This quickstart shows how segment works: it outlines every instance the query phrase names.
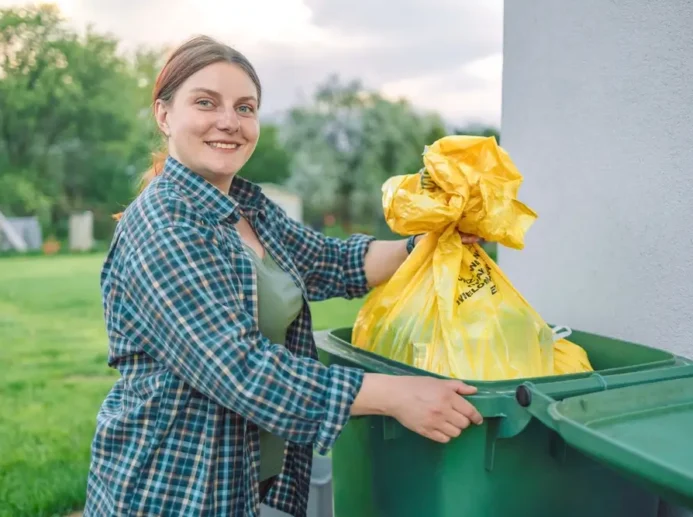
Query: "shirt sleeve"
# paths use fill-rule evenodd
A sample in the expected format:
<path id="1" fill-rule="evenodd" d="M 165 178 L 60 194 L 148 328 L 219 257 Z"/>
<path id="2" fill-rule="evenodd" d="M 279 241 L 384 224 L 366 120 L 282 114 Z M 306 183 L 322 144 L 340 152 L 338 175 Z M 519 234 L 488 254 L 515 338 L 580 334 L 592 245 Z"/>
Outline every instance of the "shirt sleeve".
<path id="1" fill-rule="evenodd" d="M 327 367 L 316 360 L 294 356 L 284 346 L 273 344 L 260 334 L 255 319 L 246 309 L 241 299 L 243 275 L 233 269 L 231 260 L 222 253 L 210 235 L 204 235 L 201 229 L 184 226 L 174 226 L 156 231 L 147 241 L 130 255 L 126 274 L 129 282 L 129 296 L 140 314 L 149 319 L 142 341 L 144 350 L 198 391 L 263 428 L 291 442 L 313 445 L 324 453 L 330 449 L 350 415 L 350 409 L 363 380 L 362 370 L 336 366 Z"/>
<path id="2" fill-rule="evenodd" d="M 283 241 L 297 266 L 306 286 L 308 296 L 311 301 L 318 301 L 339 297 L 349 299 L 362 297 L 370 291 L 365 272 L 365 256 L 374 237 L 361 234 L 355 234 L 346 239 L 329 237 L 306 226 L 289 217 L 281 208 L 275 206 L 274 210 L 283 237 Z"/>

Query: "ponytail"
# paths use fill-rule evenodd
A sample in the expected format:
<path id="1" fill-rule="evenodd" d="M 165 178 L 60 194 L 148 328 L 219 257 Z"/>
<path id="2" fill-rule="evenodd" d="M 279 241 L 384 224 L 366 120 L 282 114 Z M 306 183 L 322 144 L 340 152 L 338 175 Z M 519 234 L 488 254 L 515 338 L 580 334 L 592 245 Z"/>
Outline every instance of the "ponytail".
<path id="1" fill-rule="evenodd" d="M 166 159 L 168 154 L 166 150 L 162 150 L 152 153 L 152 166 L 143 173 L 140 179 L 139 192 L 141 193 L 144 189 L 154 178 L 162 173 Z"/>

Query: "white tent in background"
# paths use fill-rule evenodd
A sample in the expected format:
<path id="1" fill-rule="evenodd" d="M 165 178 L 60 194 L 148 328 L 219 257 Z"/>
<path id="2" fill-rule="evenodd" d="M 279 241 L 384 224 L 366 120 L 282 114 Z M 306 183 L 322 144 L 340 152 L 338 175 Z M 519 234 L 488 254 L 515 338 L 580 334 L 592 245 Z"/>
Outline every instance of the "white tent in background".
<path id="1" fill-rule="evenodd" d="M 26 242 L 20 233 L 16 230 L 8 219 L 0 211 L 0 242 L 5 241 L 9 244 L 9 248 L 22 252 L 27 252 L 28 247 Z"/>

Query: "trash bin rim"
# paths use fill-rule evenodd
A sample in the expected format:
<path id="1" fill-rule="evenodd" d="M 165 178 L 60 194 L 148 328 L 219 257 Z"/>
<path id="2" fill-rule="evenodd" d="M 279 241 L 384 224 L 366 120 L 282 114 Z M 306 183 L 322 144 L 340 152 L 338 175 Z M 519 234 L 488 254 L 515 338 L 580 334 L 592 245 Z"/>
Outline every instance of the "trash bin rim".
<path id="1" fill-rule="evenodd" d="M 365 368 L 382 373 L 387 373 L 395 375 L 423 375 L 441 378 L 447 377 L 410 366 L 387 358 L 369 351 L 357 348 L 340 336 L 351 333 L 351 327 L 338 327 L 332 329 L 316 332 L 318 348 L 345 360 L 359 364 Z M 461 379 L 465 382 L 478 388 L 480 394 L 509 394 L 513 396 L 517 387 L 525 382 L 532 382 L 537 384 L 549 382 L 553 383 L 591 377 L 596 373 L 603 376 L 672 366 L 685 359 L 663 350 L 656 350 L 663 358 L 645 364 L 605 369 L 594 372 L 536 377 L 496 381 L 481 381 L 469 379 Z M 649 348 L 635 343 L 628 343 L 634 347 Z M 606 337 L 594 334 L 595 337 Z"/>

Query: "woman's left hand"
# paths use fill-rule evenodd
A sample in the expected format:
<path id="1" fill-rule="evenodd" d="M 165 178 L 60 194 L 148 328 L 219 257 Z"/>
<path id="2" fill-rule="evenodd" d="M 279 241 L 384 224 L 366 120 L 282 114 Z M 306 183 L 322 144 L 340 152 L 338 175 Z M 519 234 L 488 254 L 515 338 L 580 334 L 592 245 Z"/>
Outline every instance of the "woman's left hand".
<path id="1" fill-rule="evenodd" d="M 478 243 L 481 239 L 481 238 L 475 235 L 464 233 L 460 233 L 461 239 L 464 245 L 465 244 L 473 244 Z"/>
<path id="2" fill-rule="evenodd" d="M 481 238 L 475 235 L 460 232 L 461 239 L 463 244 L 474 244 L 480 242 Z M 415 237 L 415 244 L 417 244 L 428 234 L 420 234 Z"/>

